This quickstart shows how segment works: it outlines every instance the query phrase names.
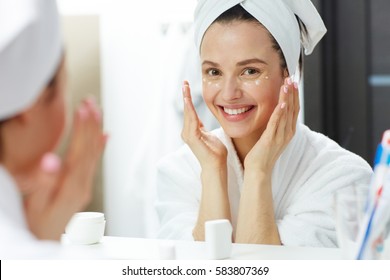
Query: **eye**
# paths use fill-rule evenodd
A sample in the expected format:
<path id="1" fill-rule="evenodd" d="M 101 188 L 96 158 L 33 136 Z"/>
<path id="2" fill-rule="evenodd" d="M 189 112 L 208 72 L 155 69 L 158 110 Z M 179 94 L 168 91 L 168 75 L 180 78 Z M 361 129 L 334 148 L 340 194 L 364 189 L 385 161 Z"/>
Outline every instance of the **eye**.
<path id="1" fill-rule="evenodd" d="M 222 73 L 217 69 L 211 68 L 213 69 L 210 69 L 206 70 L 206 73 L 210 76 L 218 76 Z"/>
<path id="2" fill-rule="evenodd" d="M 255 75 L 260 73 L 260 71 L 254 68 L 248 68 L 243 71 L 243 75 Z"/>

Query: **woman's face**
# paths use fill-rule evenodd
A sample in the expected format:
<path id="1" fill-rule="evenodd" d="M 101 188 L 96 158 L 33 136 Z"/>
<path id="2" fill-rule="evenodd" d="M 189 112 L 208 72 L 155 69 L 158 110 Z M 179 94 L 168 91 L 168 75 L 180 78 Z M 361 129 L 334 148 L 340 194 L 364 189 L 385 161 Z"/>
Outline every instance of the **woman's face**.
<path id="1" fill-rule="evenodd" d="M 26 129 L 27 137 L 31 137 L 31 147 L 33 147 L 34 152 L 31 151 L 30 160 L 40 160 L 43 154 L 53 151 L 56 147 L 63 133 L 66 121 L 65 93 L 66 77 L 65 63 L 63 61 L 59 67 L 53 85 L 47 87 L 42 93 L 38 100 L 32 108 L 30 108 L 30 119 L 28 127 Z"/>
<path id="2" fill-rule="evenodd" d="M 48 151 L 54 150 L 60 139 L 65 126 L 66 120 L 66 108 L 65 95 L 66 77 L 65 62 L 63 61 L 60 66 L 57 73 L 56 77 L 56 81 L 54 85 L 46 89 L 46 96 L 43 96 L 40 109 L 41 109 L 40 116 L 42 120 L 45 119 L 44 125 L 41 127 L 42 133 L 46 133 L 47 137 L 46 141 L 43 143 Z"/>
<path id="3" fill-rule="evenodd" d="M 213 23 L 205 33 L 201 47 L 201 56 L 204 100 L 227 134 L 232 138 L 260 137 L 267 125 L 269 119 L 278 102 L 279 92 L 287 72 L 282 70 L 280 56 L 273 48 L 273 43 L 267 30 L 256 22 L 234 21 L 229 23 Z"/>
<path id="4" fill-rule="evenodd" d="M 65 105 L 65 96 L 64 96 L 66 80 L 65 64 L 63 61 L 57 71 L 54 84 L 48 86 L 43 90 L 35 103 L 23 112 L 16 116 L 4 122 L 2 126 L 2 152 L 0 160 L 10 169 L 15 171 L 33 168 L 39 164 L 43 155 L 46 153 L 51 152 L 55 149 L 62 135 L 65 125 L 66 116 Z"/>

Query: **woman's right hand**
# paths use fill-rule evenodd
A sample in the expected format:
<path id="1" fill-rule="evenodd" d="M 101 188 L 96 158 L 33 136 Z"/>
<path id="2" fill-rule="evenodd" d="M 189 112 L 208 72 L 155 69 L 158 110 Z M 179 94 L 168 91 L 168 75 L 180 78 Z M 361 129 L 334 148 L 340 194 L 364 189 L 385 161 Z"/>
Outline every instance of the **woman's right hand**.
<path id="1" fill-rule="evenodd" d="M 186 80 L 183 85 L 184 113 L 184 122 L 181 136 L 183 140 L 190 148 L 199 161 L 202 168 L 219 168 L 226 165 L 227 157 L 227 150 L 224 144 L 215 136 L 209 132 L 206 131 L 196 112 L 192 101 L 189 83 Z"/>
<path id="2" fill-rule="evenodd" d="M 183 88 L 184 108 L 184 121 L 182 133 L 182 138 L 187 144 L 197 158 L 201 166 L 202 170 L 200 178 L 202 183 L 202 192 L 197 221 L 193 230 L 193 236 L 195 241 L 205 241 L 205 222 L 210 220 L 221 219 L 227 219 L 231 220 L 230 209 L 227 187 L 227 150 L 224 144 L 214 135 L 209 132 L 205 131 L 203 124 L 199 119 L 192 102 L 190 88 L 188 82 L 184 82 Z"/>

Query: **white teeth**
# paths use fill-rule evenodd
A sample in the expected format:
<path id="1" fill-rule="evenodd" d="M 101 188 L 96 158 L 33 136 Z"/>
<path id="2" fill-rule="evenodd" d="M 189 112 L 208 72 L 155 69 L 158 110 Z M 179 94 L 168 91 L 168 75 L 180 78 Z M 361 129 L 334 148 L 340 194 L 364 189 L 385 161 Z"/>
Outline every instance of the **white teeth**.
<path id="1" fill-rule="evenodd" d="M 224 107 L 224 112 L 230 115 L 236 115 L 247 112 L 250 108 L 251 107 L 245 107 L 237 109 L 231 109 Z"/>

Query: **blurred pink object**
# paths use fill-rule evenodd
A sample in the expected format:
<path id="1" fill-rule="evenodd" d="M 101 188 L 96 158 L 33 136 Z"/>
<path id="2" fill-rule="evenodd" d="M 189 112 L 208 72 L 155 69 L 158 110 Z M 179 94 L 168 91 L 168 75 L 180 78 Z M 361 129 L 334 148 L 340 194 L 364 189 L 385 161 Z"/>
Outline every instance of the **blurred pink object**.
<path id="1" fill-rule="evenodd" d="M 61 166 L 61 161 L 59 157 L 55 154 L 53 153 L 48 153 L 44 155 L 41 161 L 41 169 L 45 171 L 51 173 L 55 172 L 59 170 Z"/>

